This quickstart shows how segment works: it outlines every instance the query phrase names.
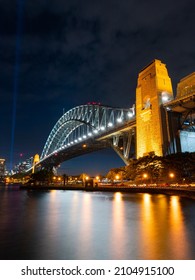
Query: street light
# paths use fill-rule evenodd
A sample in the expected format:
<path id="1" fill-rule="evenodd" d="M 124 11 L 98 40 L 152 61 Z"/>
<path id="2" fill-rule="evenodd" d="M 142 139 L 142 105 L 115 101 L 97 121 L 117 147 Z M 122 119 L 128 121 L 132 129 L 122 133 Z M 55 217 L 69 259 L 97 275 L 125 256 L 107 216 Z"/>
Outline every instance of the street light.
<path id="1" fill-rule="evenodd" d="M 143 175 L 144 180 L 145 179 L 149 177 L 148 176 L 145 172 Z"/>
<path id="2" fill-rule="evenodd" d="M 176 177 L 175 176 L 175 174 L 171 172 L 170 174 L 169 172 L 169 177 L 172 178 Z"/>

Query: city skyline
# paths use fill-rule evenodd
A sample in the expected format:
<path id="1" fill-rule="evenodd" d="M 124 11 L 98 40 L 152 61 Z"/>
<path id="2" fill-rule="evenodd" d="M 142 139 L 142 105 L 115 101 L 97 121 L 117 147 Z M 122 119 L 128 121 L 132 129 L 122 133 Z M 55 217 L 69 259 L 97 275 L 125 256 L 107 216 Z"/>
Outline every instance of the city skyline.
<path id="1" fill-rule="evenodd" d="M 159 59 L 167 65 L 168 72 L 173 84 L 174 96 L 176 92 L 176 86 L 180 79 L 194 71 L 193 59 L 194 55 L 193 17 L 193 12 L 194 3 L 190 0 L 183 3 L 171 3 L 167 1 L 160 3 L 153 1 L 136 3 L 132 1 L 108 1 L 102 4 L 97 1 L 83 1 L 82 5 L 77 1 L 64 1 L 41 3 L 34 0 L 33 4 L 20 0 L 15 8 L 10 1 L 0 0 L 1 22 L 0 32 L 1 42 L 0 48 L 1 60 L 1 75 L 0 79 L 1 95 L 1 121 L 0 153 L 1 158 L 6 158 L 7 165 L 10 166 L 11 143 L 13 140 L 13 163 L 17 163 L 20 158 L 28 158 L 36 153 L 40 154 L 47 138 L 52 128 L 64 111 L 88 102 L 93 101 L 112 106 L 121 107 L 131 107 L 135 102 L 135 92 L 138 72 L 155 58 Z M 71 173 L 76 173 L 85 163 L 92 172 L 112 167 L 124 165 L 120 158 L 111 151 L 79 157 L 65 163 L 65 169 L 69 169 Z M 15 128 L 13 134 L 13 126 L 15 122 Z"/>

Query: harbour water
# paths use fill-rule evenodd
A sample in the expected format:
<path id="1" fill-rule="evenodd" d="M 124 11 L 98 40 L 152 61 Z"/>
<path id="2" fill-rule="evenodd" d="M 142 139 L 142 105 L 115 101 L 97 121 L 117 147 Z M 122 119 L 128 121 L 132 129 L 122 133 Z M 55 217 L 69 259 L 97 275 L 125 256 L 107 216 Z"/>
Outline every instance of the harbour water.
<path id="1" fill-rule="evenodd" d="M 99 192 L 72 191 L 68 190 L 32 191 L 21 190 L 15 186 L 0 187 L 0 259 L 39 260 L 64 260 L 105 260 L 124 259 L 137 260 L 164 260 L 195 259 L 195 202 L 193 198 L 174 195 L 139 193 Z"/>

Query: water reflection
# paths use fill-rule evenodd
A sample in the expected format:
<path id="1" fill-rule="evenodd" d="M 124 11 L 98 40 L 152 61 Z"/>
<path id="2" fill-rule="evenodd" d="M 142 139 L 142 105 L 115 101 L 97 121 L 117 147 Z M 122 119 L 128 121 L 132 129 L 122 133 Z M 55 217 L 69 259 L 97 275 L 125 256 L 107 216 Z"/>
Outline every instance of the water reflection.
<path id="1" fill-rule="evenodd" d="M 172 254 L 173 258 L 180 259 L 187 259 L 189 258 L 188 237 L 187 235 L 185 223 L 182 211 L 180 202 L 180 198 L 177 196 L 172 196 L 170 202 L 170 215 L 169 219 L 170 223 L 170 241 L 172 245 Z"/>
<path id="2" fill-rule="evenodd" d="M 180 204 L 179 197 L 175 196 L 170 197 L 163 195 L 159 195 L 155 196 L 148 194 L 143 194 L 143 201 L 141 205 L 141 217 L 142 217 L 139 230 L 140 234 L 140 255 L 142 255 L 143 259 L 167 259 L 167 255 L 171 259 L 187 259 L 189 255 L 188 250 L 187 242 L 187 238 L 183 216 Z"/>
<path id="3" fill-rule="evenodd" d="M 92 245 L 92 217 L 93 219 L 92 212 L 92 206 L 91 197 L 90 193 L 85 193 L 82 198 L 82 206 L 80 210 L 78 219 L 79 219 L 80 224 L 78 228 L 78 240 L 79 238 L 77 253 L 78 253 L 77 256 L 79 258 L 86 258 L 85 256 L 89 255 L 92 250 L 93 250 Z M 77 214 L 78 216 L 78 211 Z"/>
<path id="4" fill-rule="evenodd" d="M 8 189 L 0 190 L 0 203 L 1 207 L 0 216 L 0 258 L 3 259 L 195 259 L 195 238 L 194 234 L 195 226 L 195 221 L 193 213 L 195 213 L 195 204 L 193 200 L 177 196 L 142 194 L 113 193 L 70 191 L 31 192 L 11 190 Z"/>
<path id="5" fill-rule="evenodd" d="M 122 259 L 125 254 L 125 252 L 127 249 L 125 245 L 126 245 L 127 238 L 126 233 L 126 224 L 125 209 L 125 205 L 123 200 L 122 199 L 123 194 L 119 192 L 115 192 L 117 193 L 114 193 L 114 198 L 112 208 L 112 225 L 110 229 L 110 241 L 111 239 L 110 245 L 110 249 L 112 253 L 114 258 Z"/>
<path id="6" fill-rule="evenodd" d="M 141 220 L 139 232 L 140 234 L 140 245 L 143 244 L 140 248 L 140 255 L 142 255 L 143 259 L 150 259 L 152 255 L 155 258 L 156 245 L 155 247 L 154 243 L 156 239 L 156 238 L 154 213 L 153 207 L 152 198 L 150 194 L 143 194 L 143 201 L 141 205 Z"/>
<path id="7" fill-rule="evenodd" d="M 70 209 L 70 218 L 73 224 L 76 224 L 78 222 L 78 218 L 79 204 L 79 196 L 78 192 L 74 192 L 72 196 L 72 201 L 71 205 L 72 205 Z"/>

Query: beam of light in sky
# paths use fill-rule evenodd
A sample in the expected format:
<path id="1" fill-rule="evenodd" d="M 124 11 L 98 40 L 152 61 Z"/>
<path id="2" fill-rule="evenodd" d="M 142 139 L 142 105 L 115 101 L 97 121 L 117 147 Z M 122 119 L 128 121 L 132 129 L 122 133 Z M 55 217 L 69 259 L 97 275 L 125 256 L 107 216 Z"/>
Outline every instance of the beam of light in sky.
<path id="1" fill-rule="evenodd" d="M 18 93 L 18 85 L 19 77 L 21 49 L 21 41 L 23 25 L 23 21 L 24 1 L 26 0 L 17 0 L 17 20 L 16 35 L 16 39 L 15 58 L 14 72 L 13 81 L 13 98 L 12 117 L 11 137 L 10 157 L 10 170 L 12 170 L 13 164 L 14 145 L 15 139 L 16 116 L 17 97 Z"/>

